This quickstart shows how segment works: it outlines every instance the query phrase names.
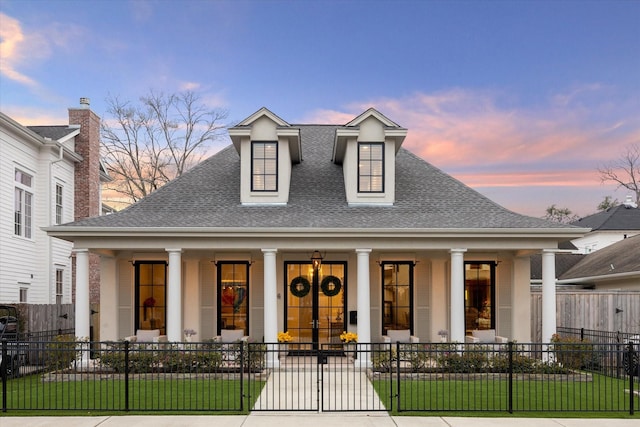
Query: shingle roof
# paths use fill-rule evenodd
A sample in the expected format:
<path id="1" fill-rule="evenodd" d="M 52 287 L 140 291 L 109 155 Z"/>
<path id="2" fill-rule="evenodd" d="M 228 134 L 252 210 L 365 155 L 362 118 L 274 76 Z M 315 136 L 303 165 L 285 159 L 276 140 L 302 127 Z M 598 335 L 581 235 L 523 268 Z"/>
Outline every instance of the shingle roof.
<path id="1" fill-rule="evenodd" d="M 556 277 L 560 277 L 567 271 L 583 259 L 586 255 L 582 254 L 562 253 L 557 253 L 555 256 L 555 267 Z M 531 269 L 530 276 L 531 280 L 542 280 L 542 255 L 538 253 L 536 254 L 532 254 L 530 258 L 530 265 Z"/>
<path id="2" fill-rule="evenodd" d="M 329 125 L 291 125 L 300 129 L 303 161 L 292 166 L 290 197 L 286 206 L 243 206 L 240 202 L 240 158 L 233 146 L 227 147 L 149 196 L 124 210 L 111 215 L 85 219 L 69 225 L 93 227 L 181 227 L 302 228 L 422 229 L 527 228 L 567 228 L 562 225 L 514 213 L 498 205 L 405 149 L 400 149 L 396 157 L 396 200 L 393 206 L 349 206 L 346 199 L 342 166 L 334 164 L 331 159 L 335 132 L 341 126 Z"/>
<path id="3" fill-rule="evenodd" d="M 558 278 L 562 280 L 634 272 L 640 272 L 640 234 L 620 241 L 587 255 L 580 261 Z"/>
<path id="4" fill-rule="evenodd" d="M 583 218 L 571 224 L 580 227 L 590 228 L 594 231 L 617 230 L 640 230 L 640 208 L 631 208 L 620 205 Z"/>
<path id="5" fill-rule="evenodd" d="M 28 126 L 26 127 L 39 135 L 43 137 L 50 138 L 56 141 L 73 132 L 77 131 L 77 128 L 71 127 L 67 125 L 53 125 L 49 126 Z"/>

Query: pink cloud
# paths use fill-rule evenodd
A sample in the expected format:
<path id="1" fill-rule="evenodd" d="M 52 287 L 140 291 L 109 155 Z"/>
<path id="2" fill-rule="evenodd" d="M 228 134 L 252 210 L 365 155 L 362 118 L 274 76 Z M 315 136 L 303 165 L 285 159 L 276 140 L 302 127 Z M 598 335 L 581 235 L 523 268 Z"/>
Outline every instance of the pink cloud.
<path id="1" fill-rule="evenodd" d="M 636 117 L 637 105 L 627 108 L 621 105 L 613 113 L 608 102 L 594 102 L 593 98 L 608 99 L 607 88 L 597 84 L 588 84 L 550 97 L 547 104 L 534 108 L 514 107 L 506 95 L 497 92 L 456 89 L 429 94 L 419 93 L 400 99 L 379 99 L 350 104 L 342 111 L 325 110 L 313 112 L 307 119 L 311 122 L 344 124 L 363 111 L 372 106 L 409 130 L 404 147 L 473 187 L 560 186 L 580 187 L 599 184 L 596 167 L 600 162 L 618 157 L 628 143 L 640 140 L 640 123 Z"/>

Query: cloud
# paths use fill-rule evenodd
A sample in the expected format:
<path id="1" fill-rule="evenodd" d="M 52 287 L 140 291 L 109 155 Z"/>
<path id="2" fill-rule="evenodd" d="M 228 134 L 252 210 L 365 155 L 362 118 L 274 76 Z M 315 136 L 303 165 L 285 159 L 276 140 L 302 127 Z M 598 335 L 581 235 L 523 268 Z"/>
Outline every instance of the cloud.
<path id="1" fill-rule="evenodd" d="M 612 89 L 595 83 L 568 89 L 564 93 L 551 95 L 543 105 L 523 106 L 506 93 L 457 88 L 433 93 L 417 93 L 398 99 L 384 98 L 352 103 L 341 111 L 321 110 L 312 112 L 307 118 L 311 122 L 344 124 L 372 106 L 409 130 L 404 147 L 473 187 L 559 186 L 574 186 L 595 185 L 599 182 L 596 169 L 599 162 L 618 157 L 626 145 L 640 139 L 640 109 L 637 102 L 618 95 L 618 106 L 611 106 Z"/>
<path id="2" fill-rule="evenodd" d="M 18 70 L 18 65 L 25 60 L 24 50 L 20 48 L 25 44 L 26 38 L 23 32 L 20 24 L 16 19 L 12 18 L 5 14 L 0 13 L 0 74 L 10 79 L 27 86 L 35 86 L 38 84 L 32 79 Z"/>
<path id="3" fill-rule="evenodd" d="M 25 30 L 21 22 L 0 12 L 0 75 L 25 86 L 42 96 L 49 96 L 47 90 L 41 87 L 40 83 L 21 69 L 32 68 L 49 59 L 57 51 L 64 51 L 70 54 L 77 54 L 77 50 L 86 39 L 85 30 L 81 27 L 68 23 L 59 23 L 53 22 L 35 31 Z"/>

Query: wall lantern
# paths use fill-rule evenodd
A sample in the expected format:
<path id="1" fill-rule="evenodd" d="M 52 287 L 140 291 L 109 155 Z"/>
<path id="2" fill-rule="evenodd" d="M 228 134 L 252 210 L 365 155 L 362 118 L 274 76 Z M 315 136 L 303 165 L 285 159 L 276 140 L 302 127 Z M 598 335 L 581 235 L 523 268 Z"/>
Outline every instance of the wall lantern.
<path id="1" fill-rule="evenodd" d="M 311 257 L 311 259 L 314 270 L 318 270 L 320 267 L 322 263 L 323 258 L 318 250 L 314 251 Z"/>

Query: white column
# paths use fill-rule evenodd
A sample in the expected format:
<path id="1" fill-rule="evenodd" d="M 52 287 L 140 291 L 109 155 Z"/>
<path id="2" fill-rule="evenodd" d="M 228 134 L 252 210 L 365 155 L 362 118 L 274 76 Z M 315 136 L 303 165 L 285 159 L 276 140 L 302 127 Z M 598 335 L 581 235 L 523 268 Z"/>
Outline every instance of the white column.
<path id="1" fill-rule="evenodd" d="M 467 249 L 450 249 L 451 259 L 451 276 L 450 299 L 451 303 L 450 316 L 450 324 L 451 328 L 450 341 L 464 343 L 465 331 L 464 293 L 464 254 Z"/>
<path id="2" fill-rule="evenodd" d="M 75 311 L 75 334 L 78 339 L 89 339 L 90 333 L 90 307 L 89 284 L 89 251 L 85 249 L 74 250 L 76 258 L 76 285 L 75 300 L 76 304 Z"/>
<path id="3" fill-rule="evenodd" d="M 555 252 L 552 250 L 543 250 L 542 255 L 542 335 L 541 339 L 543 343 L 549 343 L 552 337 L 556 332 L 556 283 L 555 260 Z"/>
<path id="4" fill-rule="evenodd" d="M 89 251 L 85 249 L 74 250 L 76 257 L 76 285 L 75 300 L 76 304 L 75 311 L 75 335 L 78 340 L 83 341 L 88 341 L 90 337 L 90 304 L 89 281 Z M 78 360 L 76 362 L 76 369 L 81 370 L 88 367 L 90 359 L 89 344 L 85 342 L 81 342 L 77 349 L 80 353 Z"/>
<path id="5" fill-rule="evenodd" d="M 370 268 L 369 255 L 373 249 L 356 249 L 357 261 L 357 326 L 358 342 L 367 344 L 371 343 L 371 329 L 370 286 Z M 367 367 L 370 365 L 370 358 L 366 348 L 361 345 L 359 349 L 364 351 L 357 355 L 356 363 L 358 366 Z"/>
<path id="6" fill-rule="evenodd" d="M 262 249 L 264 265 L 264 341 L 267 343 L 276 343 L 278 330 L 277 321 L 277 278 L 276 257 L 277 249 Z M 267 367 L 279 367 L 279 362 L 277 355 L 277 347 L 273 346 L 268 348 L 267 363 Z"/>
<path id="7" fill-rule="evenodd" d="M 167 338 L 169 342 L 178 342 L 182 341 L 182 300 L 181 277 L 181 249 L 166 249 L 169 255 L 167 301 L 166 326 Z"/>

